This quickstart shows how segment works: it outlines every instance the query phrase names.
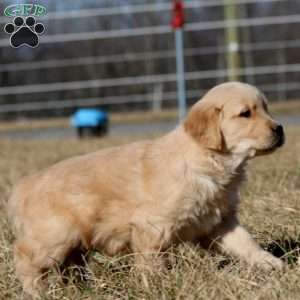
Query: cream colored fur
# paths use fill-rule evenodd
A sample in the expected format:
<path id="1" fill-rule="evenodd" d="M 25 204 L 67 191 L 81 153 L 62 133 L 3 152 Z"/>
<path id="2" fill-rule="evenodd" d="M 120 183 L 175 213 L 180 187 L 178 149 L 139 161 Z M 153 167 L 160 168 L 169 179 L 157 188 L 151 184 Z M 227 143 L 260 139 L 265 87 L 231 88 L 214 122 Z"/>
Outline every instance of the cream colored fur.
<path id="1" fill-rule="evenodd" d="M 198 102 L 192 108 L 185 121 L 168 134 L 155 140 L 148 140 L 124 146 L 107 149 L 63 161 L 45 170 L 24 179 L 16 186 L 9 201 L 9 213 L 15 230 L 16 238 L 14 249 L 16 273 L 23 285 L 25 291 L 33 295 L 37 295 L 37 282 L 42 270 L 64 261 L 72 249 L 80 247 L 85 249 L 94 248 L 110 255 L 130 251 L 142 254 L 137 257 L 137 264 L 154 264 L 153 255 L 166 250 L 172 245 L 180 242 L 204 240 L 215 243 L 222 251 L 246 261 L 251 265 L 256 264 L 263 267 L 282 267 L 281 261 L 259 247 L 244 228 L 239 223 L 237 217 L 239 198 L 239 190 L 248 160 L 252 157 L 270 152 L 276 148 L 273 126 L 277 125 L 266 112 L 266 99 L 257 89 L 248 85 L 234 82 L 220 85 L 210 91 Z M 241 110 L 251 110 L 251 117 L 240 117 Z"/>

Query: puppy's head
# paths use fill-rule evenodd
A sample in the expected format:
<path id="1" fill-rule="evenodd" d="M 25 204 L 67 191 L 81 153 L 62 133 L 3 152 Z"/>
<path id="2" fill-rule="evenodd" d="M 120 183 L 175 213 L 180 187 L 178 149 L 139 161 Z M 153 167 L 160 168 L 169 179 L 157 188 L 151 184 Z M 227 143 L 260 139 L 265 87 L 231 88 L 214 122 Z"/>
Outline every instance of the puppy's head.
<path id="1" fill-rule="evenodd" d="M 284 136 L 283 127 L 271 118 L 268 112 L 267 105 L 267 101 L 264 95 L 254 87 L 247 84 L 236 82 L 229 82 L 217 86 L 211 90 L 199 101 L 192 107 L 184 123 L 184 130 L 191 136 L 203 147 L 220 152 L 235 153 L 244 153 L 250 156 L 265 154 L 269 153 L 284 144 Z"/>

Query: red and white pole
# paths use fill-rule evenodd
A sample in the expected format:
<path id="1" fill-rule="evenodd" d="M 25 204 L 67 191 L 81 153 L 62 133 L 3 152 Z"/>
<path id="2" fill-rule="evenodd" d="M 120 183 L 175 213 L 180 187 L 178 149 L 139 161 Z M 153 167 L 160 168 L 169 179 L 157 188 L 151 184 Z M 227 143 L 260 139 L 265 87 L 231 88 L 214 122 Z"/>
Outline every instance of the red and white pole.
<path id="1" fill-rule="evenodd" d="M 173 0 L 173 9 L 172 16 L 171 25 L 175 32 L 176 56 L 177 78 L 177 83 L 178 105 L 179 121 L 183 120 L 186 114 L 186 95 L 185 80 L 184 61 L 183 40 L 183 36 L 184 14 L 184 4 L 183 0 Z"/>

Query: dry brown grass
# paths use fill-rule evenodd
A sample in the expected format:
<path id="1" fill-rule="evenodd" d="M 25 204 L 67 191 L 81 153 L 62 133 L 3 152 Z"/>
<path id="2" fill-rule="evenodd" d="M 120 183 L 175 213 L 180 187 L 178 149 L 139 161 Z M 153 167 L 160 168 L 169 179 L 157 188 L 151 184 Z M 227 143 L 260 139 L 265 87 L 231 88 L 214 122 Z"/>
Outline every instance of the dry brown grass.
<path id="1" fill-rule="evenodd" d="M 286 262 L 286 269 L 281 272 L 276 271 L 268 272 L 257 269 L 250 269 L 244 264 L 220 255 L 214 255 L 198 247 L 190 245 L 183 245 L 171 251 L 171 269 L 163 273 L 149 274 L 143 277 L 132 267 L 132 257 L 108 258 L 92 252 L 85 258 L 90 260 L 82 268 L 71 265 L 63 271 L 50 271 L 48 278 L 49 288 L 45 294 L 45 299 L 147 299 L 151 300 L 170 299 L 236 299 L 251 300 L 256 299 L 267 300 L 276 299 L 293 300 L 300 299 L 300 267 L 296 267 L 297 248 L 300 244 L 300 128 L 291 128 L 287 131 L 288 141 L 284 148 L 271 156 L 257 159 L 250 164 L 249 179 L 242 191 L 242 201 L 240 215 L 242 222 L 263 246 L 278 255 L 283 255 Z M 130 138 L 108 138 L 96 141 L 78 141 L 74 140 L 62 141 L 0 141 L 1 154 L 0 169 L 0 299 L 22 299 L 21 288 L 13 273 L 11 243 L 13 239 L 6 217 L 4 208 L 13 184 L 22 176 L 54 163 L 59 160 L 81 153 L 88 152 L 104 147 L 128 142 L 140 138 L 135 136 Z"/>

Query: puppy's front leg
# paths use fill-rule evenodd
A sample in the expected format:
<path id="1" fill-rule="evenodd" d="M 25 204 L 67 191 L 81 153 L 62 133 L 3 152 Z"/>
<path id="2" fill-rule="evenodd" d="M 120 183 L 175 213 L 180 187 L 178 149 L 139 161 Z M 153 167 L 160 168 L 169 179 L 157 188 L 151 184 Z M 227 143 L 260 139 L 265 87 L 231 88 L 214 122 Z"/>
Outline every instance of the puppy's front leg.
<path id="1" fill-rule="evenodd" d="M 211 237 L 214 241 L 216 241 L 221 251 L 239 258 L 246 261 L 251 265 L 256 265 L 265 269 L 275 268 L 280 269 L 283 267 L 283 262 L 268 252 L 262 249 L 253 239 L 250 235 L 239 223 L 239 222 L 235 216 L 233 216 L 223 221 L 214 231 Z"/>
<path id="2" fill-rule="evenodd" d="M 166 249 L 166 242 L 164 236 L 164 230 L 159 227 L 151 226 L 149 221 L 149 224 L 136 224 L 132 226 L 131 237 L 131 247 L 135 255 L 135 259 L 137 267 L 141 270 L 149 269 L 149 271 L 157 270 L 163 270 L 166 263 L 166 259 L 162 252 Z"/>

